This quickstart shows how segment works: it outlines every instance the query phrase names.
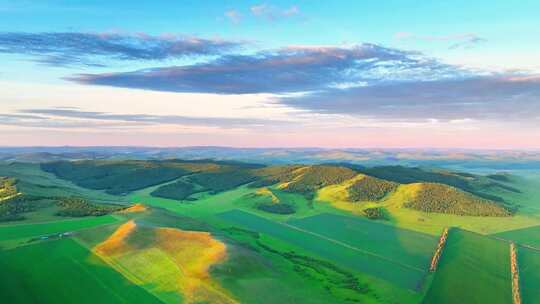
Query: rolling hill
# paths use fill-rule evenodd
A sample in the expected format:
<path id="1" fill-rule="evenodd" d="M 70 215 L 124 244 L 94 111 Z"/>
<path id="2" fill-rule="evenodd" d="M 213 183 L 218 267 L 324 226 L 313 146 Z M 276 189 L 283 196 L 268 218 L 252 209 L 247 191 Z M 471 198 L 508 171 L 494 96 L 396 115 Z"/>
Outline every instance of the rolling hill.
<path id="1" fill-rule="evenodd" d="M 463 191 L 451 186 L 437 183 L 414 183 L 405 186 L 412 188 L 414 192 L 413 196 L 403 204 L 404 207 L 425 212 L 441 213 L 468 216 L 510 216 L 512 212 L 503 206 L 494 202 Z"/>
<path id="2" fill-rule="evenodd" d="M 327 165 L 307 165 L 265 166 L 232 162 L 168 160 L 164 161 L 81 161 L 69 162 L 65 161 L 42 164 L 43 170 L 53 173 L 60 178 L 69 180 L 81 186 L 93 189 L 99 189 L 112 194 L 122 194 L 154 185 L 163 184 L 152 192 L 153 196 L 179 200 L 192 200 L 195 193 L 205 193 L 214 194 L 233 189 L 246 184 L 252 188 L 268 186 L 276 186 L 283 191 L 301 194 L 310 200 L 316 197 L 320 191 L 331 194 L 331 199 L 341 201 L 333 206 L 346 210 L 384 207 L 383 202 L 403 187 L 399 193 L 409 193 L 398 200 L 402 207 L 429 213 L 450 214 L 464 216 L 509 216 L 513 211 L 503 199 L 490 193 L 490 190 L 520 192 L 515 188 L 496 179 L 466 173 L 435 169 L 431 170 L 398 166 L 374 167 L 370 168 Z M 292 209 L 281 210 L 284 206 L 262 205 L 258 207 L 279 213 L 292 213 Z M 365 202 L 378 203 L 382 206 L 361 205 Z M 371 210 L 369 214 L 382 214 L 382 210 Z M 358 205 L 346 207 L 347 203 Z"/>

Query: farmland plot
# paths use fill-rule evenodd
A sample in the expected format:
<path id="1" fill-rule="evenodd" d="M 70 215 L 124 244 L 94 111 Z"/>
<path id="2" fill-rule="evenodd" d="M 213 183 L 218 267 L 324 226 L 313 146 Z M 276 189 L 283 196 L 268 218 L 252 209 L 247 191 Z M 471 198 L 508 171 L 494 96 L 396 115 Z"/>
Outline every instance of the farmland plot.
<path id="1" fill-rule="evenodd" d="M 289 243 L 311 252 L 336 264 L 383 279 L 403 288 L 415 290 L 424 276 L 428 265 L 426 264 L 423 269 L 386 258 L 363 248 L 356 247 L 356 246 L 285 223 L 279 223 L 239 210 L 232 210 L 219 214 L 221 218 L 254 231 L 260 232 Z"/>
<path id="2" fill-rule="evenodd" d="M 540 251 L 534 249 L 518 246 L 517 250 L 520 278 L 520 286 L 522 299 L 523 303 L 537 304 L 540 303 Z"/>
<path id="3" fill-rule="evenodd" d="M 326 213 L 297 220 L 289 221 L 290 225 L 345 243 L 352 246 L 357 247 L 390 260 L 420 269 L 427 269 L 428 265 L 437 243 L 437 238 L 431 235 L 421 233 L 397 228 L 361 218 L 356 218 Z"/>
<path id="4" fill-rule="evenodd" d="M 434 303 L 441 304 L 481 304 L 485 303 L 496 304 L 508 304 L 512 302 L 509 243 L 459 229 L 451 229 L 435 275 L 431 287 L 427 293 L 423 303 L 428 304 Z"/>
<path id="5" fill-rule="evenodd" d="M 44 242 L 9 250 L 0 251 L 0 292 L 2 303 L 16 304 L 21 303 L 105 303 L 141 303 L 158 304 L 162 302 L 141 288 L 132 284 L 120 274 L 108 266 L 99 258 L 71 238 L 66 238 L 60 240 Z"/>

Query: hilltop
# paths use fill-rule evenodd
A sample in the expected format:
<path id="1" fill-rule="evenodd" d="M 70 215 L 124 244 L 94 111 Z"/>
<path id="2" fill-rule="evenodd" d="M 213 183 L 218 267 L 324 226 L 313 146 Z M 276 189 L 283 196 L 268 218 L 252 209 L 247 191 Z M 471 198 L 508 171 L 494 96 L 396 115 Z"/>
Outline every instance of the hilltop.
<path id="1" fill-rule="evenodd" d="M 410 199 L 403 204 L 404 207 L 413 209 L 418 211 L 470 216 L 507 216 L 512 215 L 510 211 L 502 206 L 494 202 L 463 191 L 451 186 L 437 183 L 415 183 L 406 186 L 414 189 L 414 194 Z"/>

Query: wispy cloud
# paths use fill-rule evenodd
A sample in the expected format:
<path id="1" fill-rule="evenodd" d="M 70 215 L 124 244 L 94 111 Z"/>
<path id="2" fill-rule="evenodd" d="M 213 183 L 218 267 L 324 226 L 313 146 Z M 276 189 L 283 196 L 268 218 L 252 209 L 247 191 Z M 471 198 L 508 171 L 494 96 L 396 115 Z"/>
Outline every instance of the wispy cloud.
<path id="1" fill-rule="evenodd" d="M 174 35 L 155 36 L 142 33 L 134 34 L 104 33 L 52 32 L 38 33 L 4 32 L 0 34 L 0 53 L 19 54 L 34 56 L 40 62 L 50 65 L 74 65 L 103 66 L 110 60 L 155 60 L 176 59 L 191 56 L 197 56 L 218 55 L 240 46 L 243 43 L 231 41 Z"/>
<path id="2" fill-rule="evenodd" d="M 236 10 L 232 9 L 225 12 L 224 15 L 227 19 L 231 21 L 232 23 L 237 24 L 241 22 L 242 16 L 240 12 Z"/>
<path id="3" fill-rule="evenodd" d="M 212 117 L 199 117 L 172 115 L 125 114 L 119 114 L 91 111 L 85 111 L 75 108 L 57 108 L 29 109 L 21 110 L 15 113 L 10 113 L 0 114 L 0 125 L 8 125 L 21 127 L 44 128 L 87 128 L 89 127 L 102 129 L 113 128 L 129 128 L 149 126 L 165 125 L 210 127 L 224 129 L 235 129 L 254 128 L 279 125 L 281 126 L 289 124 L 289 122 L 280 120 L 248 118 Z"/>
<path id="4" fill-rule="evenodd" d="M 446 42 L 451 43 L 448 48 L 451 49 L 466 48 L 470 48 L 478 44 L 487 42 L 487 39 L 481 37 L 476 34 L 472 33 L 455 34 L 447 35 L 420 35 L 410 32 L 398 32 L 393 36 L 398 40 L 415 40 L 435 42 Z"/>
<path id="5" fill-rule="evenodd" d="M 323 90 L 330 87 L 362 85 L 399 79 L 428 79 L 445 77 L 449 74 L 462 73 L 459 69 L 447 66 L 416 53 L 387 48 L 371 44 L 364 44 L 348 47 L 312 46 L 294 46 L 272 51 L 266 51 L 250 55 L 225 55 L 213 61 L 199 64 L 140 70 L 125 73 L 81 74 L 67 78 L 80 83 L 176 92 L 197 92 L 227 94 L 271 93 L 285 93 Z"/>
<path id="6" fill-rule="evenodd" d="M 467 37 L 466 37 L 462 40 L 455 43 L 450 46 L 449 49 L 470 48 L 471 48 L 476 45 L 479 44 L 487 42 L 487 39 L 482 38 L 475 35 L 471 35 Z"/>
<path id="7" fill-rule="evenodd" d="M 285 9 L 270 5 L 266 3 L 262 3 L 260 4 L 254 5 L 250 7 L 250 11 L 253 16 L 264 19 L 270 21 L 274 21 L 278 19 L 291 17 L 295 16 L 300 15 L 300 9 L 295 5 L 289 7 Z"/>

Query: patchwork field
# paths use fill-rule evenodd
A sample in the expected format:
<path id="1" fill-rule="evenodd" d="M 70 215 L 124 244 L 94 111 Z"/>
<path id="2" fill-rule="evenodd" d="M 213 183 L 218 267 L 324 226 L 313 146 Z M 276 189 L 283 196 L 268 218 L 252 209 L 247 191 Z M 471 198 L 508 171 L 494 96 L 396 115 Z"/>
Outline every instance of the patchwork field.
<path id="1" fill-rule="evenodd" d="M 71 238 L 66 238 L 60 240 L 45 242 L 9 250 L 0 251 L 0 291 L 3 303 L 17 304 L 36 303 L 102 303 L 106 304 L 127 303 L 141 303 L 158 304 L 162 302 L 138 286 L 132 284 L 128 280 Z"/>
<path id="2" fill-rule="evenodd" d="M 375 276 L 393 283 L 403 288 L 416 289 L 423 278 L 425 273 L 425 268 L 421 268 L 409 265 L 401 262 L 356 246 L 318 234 L 314 232 L 285 223 L 280 223 L 269 220 L 253 214 L 238 210 L 233 210 L 220 214 L 220 217 L 235 224 L 243 226 L 251 230 L 267 234 L 280 240 L 288 242 L 338 264 L 347 267 Z"/>
<path id="3" fill-rule="evenodd" d="M 161 161 L 96 161 L 60 162 L 43 167 L 51 173 L 43 172 L 36 164 L 0 164 L 0 176 L 12 176 L 23 193 L 45 200 L 49 205 L 21 212 L 25 218 L 0 224 L 0 272 L 17 278 L 8 282 L 4 275 L 0 276 L 0 293 L 6 292 L 13 303 L 48 301 L 58 292 L 63 303 L 72 303 L 83 291 L 71 281 L 93 286 L 87 291 L 100 294 L 99 303 L 266 303 L 325 303 L 412 304 L 511 303 L 509 244 L 494 237 L 513 240 L 520 244 L 518 254 L 524 303 L 539 303 L 540 253 L 526 246 L 540 246 L 540 209 L 536 201 L 538 185 L 500 174 L 493 180 L 485 176 L 440 170 L 398 167 L 377 168 L 325 165 L 263 166 L 230 162 L 165 160 Z M 452 227 L 436 273 L 427 273 L 440 232 L 447 227 Z M 47 265 L 36 265 L 37 276 L 24 267 L 24 261 L 37 261 L 44 255 Z M 61 268 L 46 285 L 37 286 L 54 268 L 56 263 Z M 506 212 L 485 212 L 487 199 L 490 206 Z M 28 294 L 11 292 L 31 284 Z M 377 209 L 381 213 L 370 218 L 367 209 Z M 491 237 L 459 229 L 486 234 L 498 233 Z M 59 236 L 65 232 L 76 232 L 65 236 Z"/>
<path id="4" fill-rule="evenodd" d="M 431 286 L 427 293 L 423 303 L 428 304 L 460 304 L 464 303 L 473 304 L 505 304 L 512 303 L 510 266 L 509 243 L 458 229 L 451 229 Z"/>

